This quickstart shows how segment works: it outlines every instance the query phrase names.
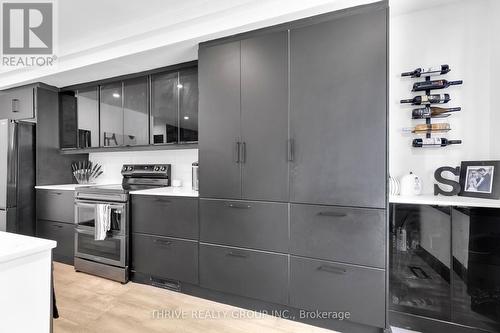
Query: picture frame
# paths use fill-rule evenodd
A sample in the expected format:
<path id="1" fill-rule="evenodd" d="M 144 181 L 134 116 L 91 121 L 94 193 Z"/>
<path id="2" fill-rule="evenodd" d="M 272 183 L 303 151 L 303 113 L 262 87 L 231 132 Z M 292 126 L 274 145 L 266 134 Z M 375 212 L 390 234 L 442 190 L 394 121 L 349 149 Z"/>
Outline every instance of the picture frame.
<path id="1" fill-rule="evenodd" d="M 460 180 L 461 189 L 459 196 L 493 199 L 500 199 L 500 161 L 496 160 L 490 161 L 461 161 Z"/>

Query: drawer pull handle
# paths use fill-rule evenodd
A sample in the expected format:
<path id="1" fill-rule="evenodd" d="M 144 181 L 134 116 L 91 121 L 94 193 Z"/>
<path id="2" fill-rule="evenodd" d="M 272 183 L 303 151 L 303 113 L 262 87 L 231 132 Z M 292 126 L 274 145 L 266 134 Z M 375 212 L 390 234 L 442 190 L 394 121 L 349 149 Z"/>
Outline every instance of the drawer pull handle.
<path id="1" fill-rule="evenodd" d="M 345 213 L 335 212 L 327 211 L 323 211 L 325 212 L 320 212 L 317 214 L 318 216 L 333 217 L 345 217 L 348 215 Z"/>
<path id="2" fill-rule="evenodd" d="M 247 258 L 248 256 L 248 255 L 241 253 L 239 253 L 231 251 L 232 252 L 228 252 L 227 255 L 228 256 L 239 258 Z"/>
<path id="3" fill-rule="evenodd" d="M 319 272 L 320 271 L 337 274 L 345 274 L 347 271 L 344 269 L 327 265 L 322 265 L 318 267 Z"/>
<path id="4" fill-rule="evenodd" d="M 166 246 L 170 246 L 172 243 L 172 241 L 170 241 L 159 239 L 154 239 L 154 242 L 160 245 Z"/>
<path id="5" fill-rule="evenodd" d="M 60 225 L 52 225 L 53 228 L 61 229 L 64 228 Z"/>
<path id="6" fill-rule="evenodd" d="M 157 202 L 166 203 L 171 203 L 171 200 L 160 198 L 158 198 L 154 200 Z"/>
<path id="7" fill-rule="evenodd" d="M 241 209 L 250 209 L 251 207 L 250 205 L 246 204 L 229 203 L 226 203 L 226 206 L 230 208 Z"/>
<path id="8" fill-rule="evenodd" d="M 55 192 L 51 191 L 49 192 L 48 193 L 48 194 L 57 195 L 62 195 L 62 192 Z"/>

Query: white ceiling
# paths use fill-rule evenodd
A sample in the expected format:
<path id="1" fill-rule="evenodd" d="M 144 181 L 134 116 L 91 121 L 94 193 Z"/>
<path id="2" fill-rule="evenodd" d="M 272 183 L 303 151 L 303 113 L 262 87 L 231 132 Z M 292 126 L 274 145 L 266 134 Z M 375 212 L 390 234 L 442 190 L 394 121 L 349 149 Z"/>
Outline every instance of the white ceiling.
<path id="1" fill-rule="evenodd" d="M 197 59 L 197 43 L 204 41 L 340 9 L 373 2 L 377 0 L 194 0 L 126 0 L 55 0 L 57 13 L 56 53 L 58 57 L 57 67 L 9 70 L 0 69 L 0 89 L 38 81 L 59 87 L 156 68 Z"/>

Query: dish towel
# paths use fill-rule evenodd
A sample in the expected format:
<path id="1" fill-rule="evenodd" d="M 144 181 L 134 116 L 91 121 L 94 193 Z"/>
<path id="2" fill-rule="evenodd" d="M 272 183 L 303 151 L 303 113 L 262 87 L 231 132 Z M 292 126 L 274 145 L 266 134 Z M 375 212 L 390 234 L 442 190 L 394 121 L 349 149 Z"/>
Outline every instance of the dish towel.
<path id="1" fill-rule="evenodd" d="M 109 231 L 111 226 L 111 213 L 109 204 L 96 204 L 95 222 L 95 226 L 94 231 L 95 229 L 94 240 L 104 240 L 106 237 L 107 231 Z"/>

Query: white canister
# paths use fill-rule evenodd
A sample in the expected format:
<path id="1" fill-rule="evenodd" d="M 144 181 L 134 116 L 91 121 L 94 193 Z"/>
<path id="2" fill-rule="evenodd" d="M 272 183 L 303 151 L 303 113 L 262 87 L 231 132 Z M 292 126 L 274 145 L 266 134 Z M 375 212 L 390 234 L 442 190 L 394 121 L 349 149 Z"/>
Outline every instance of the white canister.
<path id="1" fill-rule="evenodd" d="M 414 196 L 419 195 L 422 193 L 422 189 L 423 185 L 421 179 L 416 175 L 411 172 L 410 173 L 406 175 L 401 178 L 401 185 L 400 192 L 402 196 Z"/>
<path id="2" fill-rule="evenodd" d="M 400 183 L 399 179 L 393 177 L 389 177 L 389 194 L 393 196 L 399 195 L 400 193 Z"/>

